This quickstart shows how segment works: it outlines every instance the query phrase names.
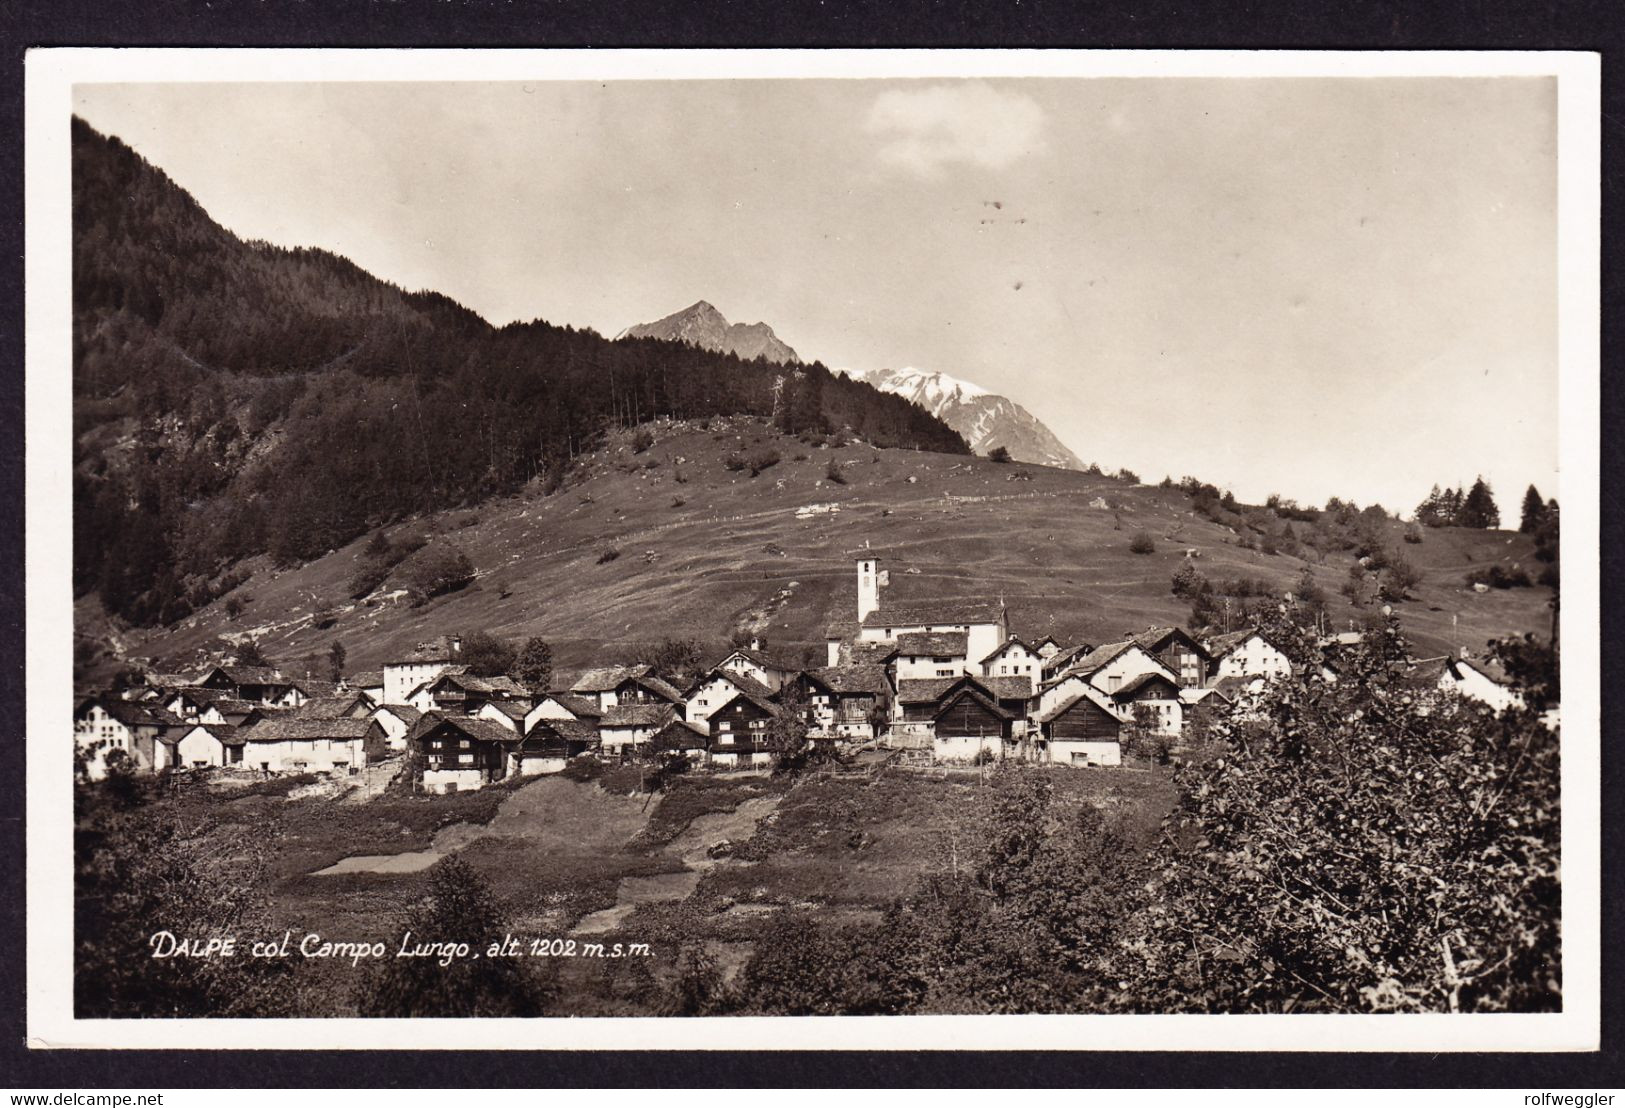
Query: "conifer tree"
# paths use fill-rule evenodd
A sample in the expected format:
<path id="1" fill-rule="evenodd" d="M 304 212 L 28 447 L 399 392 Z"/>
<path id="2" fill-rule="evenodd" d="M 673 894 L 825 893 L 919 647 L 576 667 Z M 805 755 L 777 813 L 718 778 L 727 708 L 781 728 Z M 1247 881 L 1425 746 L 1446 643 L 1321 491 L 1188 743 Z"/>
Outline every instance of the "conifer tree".
<path id="1" fill-rule="evenodd" d="M 1500 519 L 1490 486 L 1479 475 L 1468 493 L 1457 515 L 1456 521 L 1459 526 L 1482 529 L 1499 528 Z"/>
<path id="2" fill-rule="evenodd" d="M 1545 501 L 1532 483 L 1528 488 L 1524 497 L 1519 530 L 1523 533 L 1535 533 L 1544 521 L 1545 513 Z"/>

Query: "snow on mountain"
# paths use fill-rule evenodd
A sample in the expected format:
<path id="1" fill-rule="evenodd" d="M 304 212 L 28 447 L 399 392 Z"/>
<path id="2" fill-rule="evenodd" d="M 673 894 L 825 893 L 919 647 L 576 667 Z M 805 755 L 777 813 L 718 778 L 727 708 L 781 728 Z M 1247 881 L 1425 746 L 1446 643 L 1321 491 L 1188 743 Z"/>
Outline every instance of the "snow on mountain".
<path id="1" fill-rule="evenodd" d="M 854 379 L 864 381 L 883 391 L 900 395 L 927 409 L 962 435 L 976 453 L 986 454 L 1003 445 L 1015 460 L 1080 470 L 1085 464 L 1040 421 L 1017 403 L 975 384 L 941 372 L 905 367 L 898 369 L 859 370 L 849 369 L 836 370 Z"/>

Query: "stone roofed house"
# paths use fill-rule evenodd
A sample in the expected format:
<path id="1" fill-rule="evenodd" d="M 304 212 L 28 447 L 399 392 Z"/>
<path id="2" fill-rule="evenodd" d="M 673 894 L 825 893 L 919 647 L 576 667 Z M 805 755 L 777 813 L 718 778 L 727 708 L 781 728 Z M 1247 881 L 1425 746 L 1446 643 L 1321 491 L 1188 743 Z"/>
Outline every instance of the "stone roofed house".
<path id="1" fill-rule="evenodd" d="M 184 720 L 198 720 L 212 707 L 227 701 L 236 701 L 233 691 L 211 688 L 185 687 L 170 691 L 160 702 L 164 708 Z"/>
<path id="2" fill-rule="evenodd" d="M 461 656 L 461 639 L 453 636 L 436 642 L 421 643 L 395 660 L 385 663 L 382 668 L 383 702 L 390 704 L 407 704 L 412 692 L 441 674 L 444 670 L 458 661 Z"/>
<path id="3" fill-rule="evenodd" d="M 878 665 L 849 665 L 802 671 L 794 679 L 807 699 L 813 733 L 842 739 L 867 740 L 875 738 L 875 722 L 880 721 L 883 726 L 892 709 L 893 688 L 885 667 Z"/>
<path id="4" fill-rule="evenodd" d="M 464 667 L 452 666 L 411 694 L 408 701 L 421 710 L 439 710 L 476 716 L 485 704 L 494 701 L 521 703 L 528 709 L 532 701 L 529 692 L 508 676 L 480 677 L 468 673 Z"/>
<path id="5" fill-rule="evenodd" d="M 605 757 L 626 759 L 638 754 L 654 733 L 679 716 L 675 707 L 668 702 L 652 703 L 619 703 L 606 709 L 597 722 L 600 747 Z"/>
<path id="6" fill-rule="evenodd" d="M 416 787 L 427 794 L 478 790 L 486 784 L 503 779 L 507 775 L 510 749 L 521 741 L 518 733 L 496 722 L 464 715 L 451 715 L 431 711 L 423 714 L 408 736 L 408 747 L 418 755 L 421 772 Z"/>
<path id="7" fill-rule="evenodd" d="M 1046 711 L 1071 691 L 1064 689 L 1068 682 L 1081 679 L 1107 694 L 1114 693 L 1127 681 L 1142 674 L 1160 673 L 1177 686 L 1177 675 L 1133 640 L 1102 644 L 1074 661 L 1059 674 L 1045 682 L 1040 691 L 1039 711 Z"/>
<path id="8" fill-rule="evenodd" d="M 1062 649 L 1062 644 L 1054 636 L 1045 636 L 1029 644 L 1030 648 L 1038 654 L 1040 658 L 1046 661 L 1052 657 Z"/>
<path id="9" fill-rule="evenodd" d="M 942 705 L 962 688 L 974 688 L 1010 716 L 1012 723 L 1011 736 L 1019 740 L 1026 732 L 1025 719 L 1032 704 L 1025 678 L 998 677 L 992 678 L 962 675 L 954 678 L 901 680 L 897 683 L 895 719 L 910 727 L 916 728 L 933 723 Z"/>
<path id="10" fill-rule="evenodd" d="M 1007 744 L 1013 741 L 1014 713 L 1002 708 L 973 680 L 965 680 L 932 708 L 933 739 L 933 756 L 937 761 L 970 762 L 980 756 L 996 759 L 1005 757 Z"/>
<path id="11" fill-rule="evenodd" d="M 572 757 L 591 752 L 600 742 L 597 727 L 591 722 L 569 719 L 540 719 L 518 742 L 509 748 L 508 772 L 518 776 L 561 772 Z"/>
<path id="12" fill-rule="evenodd" d="M 215 665 L 196 683 L 201 687 L 230 692 L 236 699 L 278 707 L 296 707 L 307 698 L 294 681 L 273 668 L 230 665 Z"/>
<path id="13" fill-rule="evenodd" d="M 160 770 L 173 769 L 202 769 L 241 764 L 244 746 L 240 727 L 223 723 L 194 722 L 172 730 L 159 742 L 156 767 Z"/>
<path id="14" fill-rule="evenodd" d="M 1072 765 L 1121 765 L 1121 733 L 1123 720 L 1106 694 L 1078 678 L 1071 683 L 1072 693 L 1038 715 L 1040 757 L 1053 763 Z"/>
<path id="15" fill-rule="evenodd" d="M 940 678 L 960 675 L 967 671 L 968 653 L 968 633 L 961 631 L 948 632 L 906 632 L 896 636 L 895 672 L 898 679 Z"/>
<path id="16" fill-rule="evenodd" d="M 308 699 L 329 699 L 341 694 L 341 690 L 338 682 L 305 677 L 292 680 L 293 687 L 300 691 Z"/>
<path id="17" fill-rule="evenodd" d="M 595 699 L 562 692 L 550 692 L 537 695 L 534 703 L 526 714 L 522 730 L 527 733 L 540 719 L 574 720 L 587 722 L 596 726 L 596 722 L 603 714 Z"/>
<path id="18" fill-rule="evenodd" d="M 1417 660 L 1407 677 L 1417 685 L 1455 694 L 1484 704 L 1498 712 L 1525 703 L 1519 693 L 1497 678 L 1489 665 L 1451 656 Z"/>
<path id="19" fill-rule="evenodd" d="M 762 649 L 760 639 L 752 639 L 748 647 L 737 647 L 712 667 L 713 671 L 720 669 L 741 673 L 777 692 L 796 671 L 796 667 L 776 658 Z"/>
<path id="20" fill-rule="evenodd" d="M 383 671 L 379 669 L 359 672 L 342 677 L 339 683 L 341 691 L 354 691 L 366 696 L 374 706 L 384 703 L 384 682 Z"/>
<path id="21" fill-rule="evenodd" d="M 772 759 L 766 741 L 767 726 L 777 713 L 777 706 L 768 698 L 755 694 L 739 691 L 712 712 L 708 720 L 710 735 L 710 759 L 715 764 L 729 766 L 768 764 Z"/>
<path id="22" fill-rule="evenodd" d="M 408 705 L 395 705 L 379 704 L 374 707 L 370 717 L 381 725 L 384 731 L 387 745 L 391 751 L 402 751 L 406 749 L 408 733 L 423 715 L 416 707 Z"/>
<path id="23" fill-rule="evenodd" d="M 1143 721 L 1154 734 L 1176 737 L 1182 734 L 1184 722 L 1184 703 L 1181 698 L 1179 686 L 1164 673 L 1151 672 L 1137 675 L 1129 679 L 1110 695 L 1113 702 L 1118 705 L 1125 721 Z"/>
<path id="24" fill-rule="evenodd" d="M 1092 643 L 1079 643 L 1074 645 L 1060 648 L 1051 653 L 1044 661 L 1041 671 L 1041 683 L 1050 681 L 1057 677 L 1075 662 L 1086 656 L 1096 648 Z"/>
<path id="25" fill-rule="evenodd" d="M 740 691 L 764 698 L 771 698 L 779 691 L 738 669 L 723 668 L 719 666 L 698 679 L 684 694 L 684 718 L 697 723 L 708 721 L 711 714 Z"/>
<path id="26" fill-rule="evenodd" d="M 308 719 L 371 718 L 374 710 L 365 697 L 357 691 L 348 694 L 308 699 L 290 713 L 295 718 Z"/>
<path id="27" fill-rule="evenodd" d="M 605 711 L 621 703 L 654 704 L 660 703 L 677 704 L 683 700 L 682 692 L 654 674 L 651 667 L 645 664 L 603 667 L 589 670 L 574 682 L 568 691 L 573 694 L 594 700 L 599 710 Z"/>
<path id="28" fill-rule="evenodd" d="M 651 736 L 648 743 L 651 751 L 659 755 L 672 756 L 680 755 L 692 764 L 701 764 L 709 758 L 710 732 L 708 725 L 690 720 L 673 720 Z"/>
<path id="29" fill-rule="evenodd" d="M 976 663 L 982 676 L 1023 677 L 1027 678 L 1031 690 L 1035 690 L 1041 681 L 1044 659 L 1037 648 L 1013 635 Z"/>
<path id="30" fill-rule="evenodd" d="M 241 763 L 249 768 L 270 772 L 357 772 L 367 764 L 382 757 L 389 746 L 382 726 L 372 718 L 300 719 L 290 713 L 260 720 L 239 729 L 238 736 L 245 742 Z"/>
<path id="31" fill-rule="evenodd" d="M 1156 657 L 1174 673 L 1180 686 L 1189 688 L 1200 687 L 1206 683 L 1212 662 L 1211 656 L 1206 648 L 1185 630 L 1174 626 L 1151 627 L 1131 638 L 1149 653 Z"/>
<path id="32" fill-rule="evenodd" d="M 1211 675 L 1213 679 L 1228 677 L 1256 677 L 1269 678 L 1291 674 L 1291 662 L 1284 652 L 1270 642 L 1254 627 L 1210 637 L 1205 645 L 1212 659 Z"/>
<path id="33" fill-rule="evenodd" d="M 492 700 L 484 702 L 474 714 L 478 718 L 489 720 L 510 728 L 517 734 L 524 734 L 527 730 L 525 720 L 532 708 L 527 702 L 521 701 Z"/>
<path id="34" fill-rule="evenodd" d="M 135 772 L 153 772 L 159 757 L 157 744 L 167 729 L 183 725 L 180 717 L 162 707 L 125 700 L 110 695 L 85 698 L 76 706 L 74 714 L 75 747 L 78 755 L 83 758 L 85 775 L 92 781 L 102 780 L 106 775 L 110 759 L 116 755 L 124 757 Z"/>

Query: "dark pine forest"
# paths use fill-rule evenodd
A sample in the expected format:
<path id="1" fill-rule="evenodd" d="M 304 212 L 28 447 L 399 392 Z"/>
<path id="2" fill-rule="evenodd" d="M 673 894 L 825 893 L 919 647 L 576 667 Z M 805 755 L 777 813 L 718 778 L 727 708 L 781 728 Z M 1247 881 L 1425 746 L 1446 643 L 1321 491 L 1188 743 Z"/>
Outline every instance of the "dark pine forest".
<path id="1" fill-rule="evenodd" d="M 74 569 L 76 593 L 98 592 L 109 611 L 137 624 L 171 623 L 231 587 L 236 562 L 263 553 L 286 565 L 313 558 L 379 526 L 415 513 L 474 503 L 538 478 L 556 489 L 576 456 L 595 447 L 607 431 L 654 419 L 753 414 L 794 433 L 844 429 L 878 445 L 968 454 L 964 439 L 924 410 L 814 363 L 795 370 L 653 339 L 608 340 L 593 331 L 535 321 L 498 327 L 437 292 L 406 292 L 330 252 L 243 241 L 214 222 L 189 194 L 124 144 L 75 119 L 72 138 L 74 249 Z"/>

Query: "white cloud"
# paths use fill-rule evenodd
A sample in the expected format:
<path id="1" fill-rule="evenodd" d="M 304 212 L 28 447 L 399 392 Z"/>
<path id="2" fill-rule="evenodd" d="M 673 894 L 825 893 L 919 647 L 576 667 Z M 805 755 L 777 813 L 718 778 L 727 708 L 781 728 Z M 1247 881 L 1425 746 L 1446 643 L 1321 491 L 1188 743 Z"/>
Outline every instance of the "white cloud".
<path id="1" fill-rule="evenodd" d="M 865 122 L 865 129 L 885 139 L 878 156 L 886 163 L 923 176 L 935 176 L 945 164 L 962 163 L 1000 169 L 1024 155 L 1042 149 L 1043 112 L 1038 103 L 1025 94 L 1001 90 L 985 84 L 968 82 L 886 91 L 877 96 Z"/>

